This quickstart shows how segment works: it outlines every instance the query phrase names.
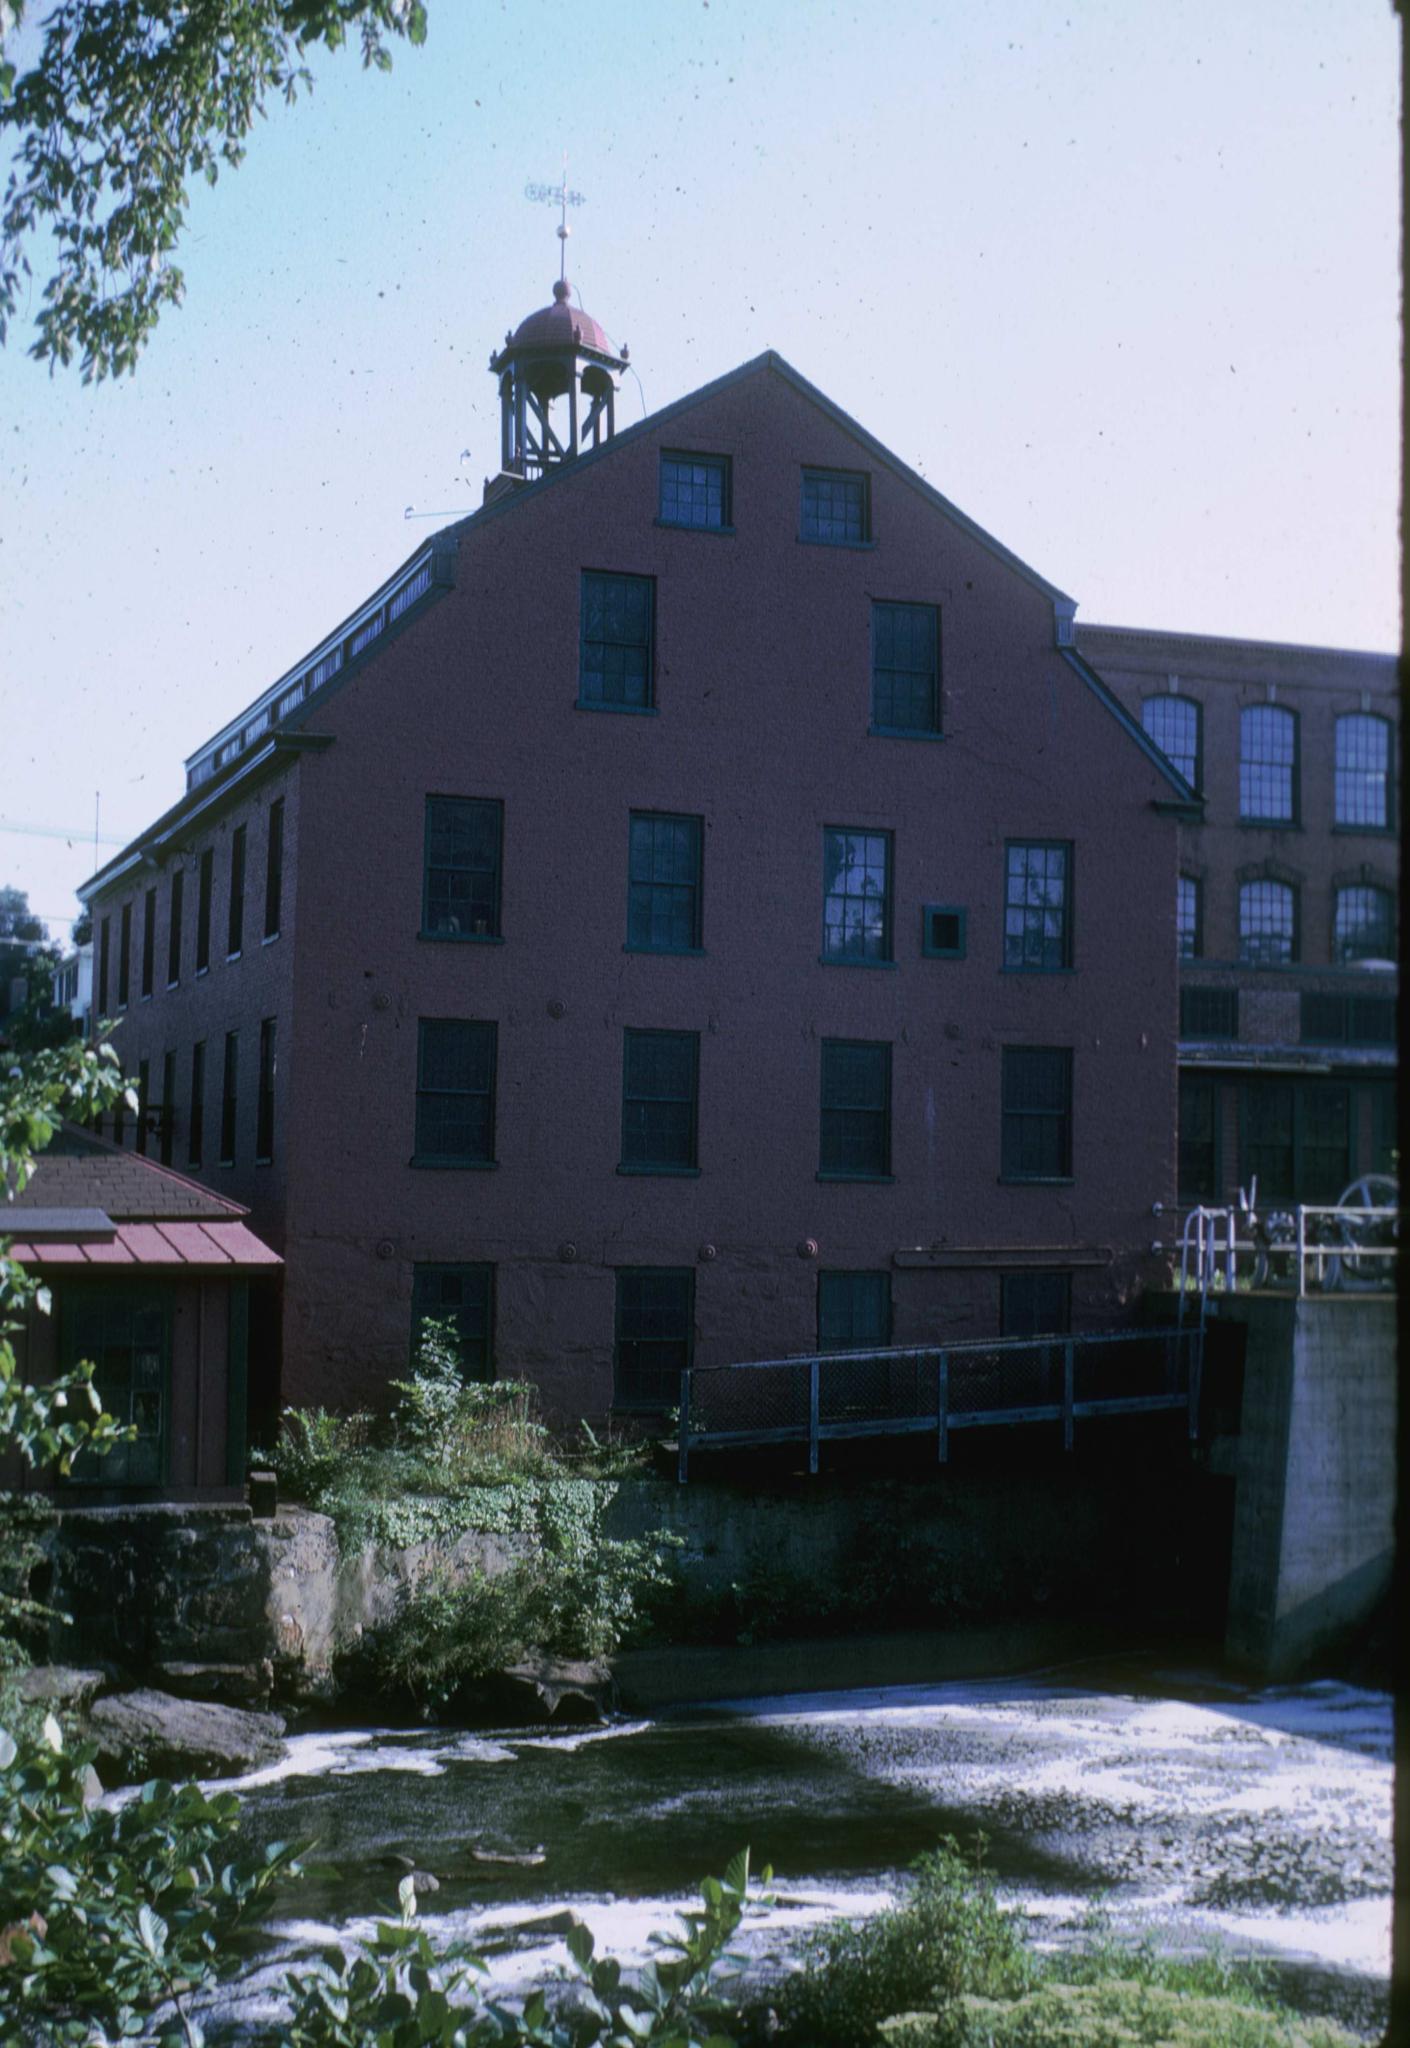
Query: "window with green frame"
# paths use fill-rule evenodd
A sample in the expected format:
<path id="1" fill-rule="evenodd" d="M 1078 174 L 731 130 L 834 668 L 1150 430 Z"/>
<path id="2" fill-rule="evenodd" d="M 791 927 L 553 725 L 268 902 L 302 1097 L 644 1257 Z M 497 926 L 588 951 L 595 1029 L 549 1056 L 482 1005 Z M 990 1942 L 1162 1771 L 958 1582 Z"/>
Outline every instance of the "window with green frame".
<path id="1" fill-rule="evenodd" d="M 1072 844 L 1068 842 L 1010 842 L 1006 843 L 1005 916 L 1003 965 L 1006 971 L 1057 972 L 1072 966 Z"/>
<path id="2" fill-rule="evenodd" d="M 502 800 L 429 795 L 426 799 L 423 876 L 422 937 L 480 940 L 500 938 L 503 811 Z"/>
<path id="3" fill-rule="evenodd" d="M 459 1342 L 462 1373 L 467 1380 L 486 1381 L 493 1379 L 494 1265 L 487 1263 L 417 1263 L 413 1267 L 411 1348 L 414 1361 L 423 1325 L 429 1318 L 453 1322 Z"/>
<path id="4" fill-rule="evenodd" d="M 624 1031 L 623 1097 L 620 1171 L 643 1173 L 695 1173 L 698 1169 L 697 1146 L 699 1033 L 630 1029 Z"/>
<path id="5" fill-rule="evenodd" d="M 660 460 L 659 495 L 659 518 L 662 524 L 705 530 L 728 531 L 731 525 L 731 462 L 727 456 L 663 450 Z"/>
<path id="6" fill-rule="evenodd" d="M 891 1275 L 886 1270 L 820 1270 L 818 1277 L 817 1312 L 817 1341 L 819 1352 L 878 1349 L 890 1346 L 892 1324 Z"/>
<path id="7" fill-rule="evenodd" d="M 939 610 L 934 604 L 872 601 L 872 685 L 871 730 L 883 734 L 934 736 L 941 732 L 940 647 Z"/>
<path id="8" fill-rule="evenodd" d="M 800 538 L 804 541 L 837 545 L 865 545 L 871 540 L 870 479 L 866 473 L 806 468 L 802 472 Z"/>
<path id="9" fill-rule="evenodd" d="M 645 711 L 654 707 L 653 642 L 655 582 L 651 577 L 628 574 L 587 571 L 582 572 L 579 701 L 580 707 L 620 711 Z"/>
<path id="10" fill-rule="evenodd" d="M 1185 1203 L 1216 1202 L 1219 1197 L 1219 1084 L 1213 1077 L 1185 1074 L 1179 1078 L 1178 1111 L 1178 1198 Z"/>
<path id="11" fill-rule="evenodd" d="M 823 833 L 824 882 L 822 960 L 829 964 L 886 964 L 892 962 L 891 909 L 892 833 L 828 826 Z"/>
<path id="12" fill-rule="evenodd" d="M 699 951 L 701 946 L 702 862 L 703 820 L 698 817 L 635 811 L 630 815 L 627 950 L 684 953 Z"/>
<path id="13" fill-rule="evenodd" d="M 821 1046 L 820 1178 L 890 1179 L 891 1175 L 891 1044 L 886 1042 L 824 1039 Z"/>
<path id="14" fill-rule="evenodd" d="M 1067 1334 L 1071 1328 L 1071 1302 L 1072 1276 L 1070 1272 L 1057 1270 L 1023 1270 L 1000 1274 L 1000 1335 L 1009 1338 L 1029 1338 Z"/>
<path id="15" fill-rule="evenodd" d="M 1001 1175 L 1005 1181 L 1065 1181 L 1072 1176 L 1072 1052 L 1070 1048 L 1005 1046 L 1002 1051 L 1002 1120 Z"/>
<path id="16" fill-rule="evenodd" d="M 418 1062 L 414 1154 L 414 1165 L 485 1166 L 494 1165 L 497 1026 L 494 1022 L 425 1018 L 418 1020 Z"/>
<path id="17" fill-rule="evenodd" d="M 169 1393 L 170 1340 L 169 1293 L 132 1286 L 105 1291 L 72 1281 L 61 1290 L 59 1304 L 61 1362 L 65 1371 L 84 1359 L 95 1365 L 94 1383 L 105 1412 L 136 1431 L 135 1440 L 118 1445 L 102 1459 L 84 1454 L 74 1461 L 73 1481 L 107 1487 L 163 1485 L 167 1477 L 167 1412 Z"/>
<path id="18" fill-rule="evenodd" d="M 617 1270 L 614 1357 L 614 1407 L 652 1411 L 678 1406 L 681 1396 L 681 1373 L 692 1362 L 695 1276 L 692 1268 L 621 1268 Z"/>

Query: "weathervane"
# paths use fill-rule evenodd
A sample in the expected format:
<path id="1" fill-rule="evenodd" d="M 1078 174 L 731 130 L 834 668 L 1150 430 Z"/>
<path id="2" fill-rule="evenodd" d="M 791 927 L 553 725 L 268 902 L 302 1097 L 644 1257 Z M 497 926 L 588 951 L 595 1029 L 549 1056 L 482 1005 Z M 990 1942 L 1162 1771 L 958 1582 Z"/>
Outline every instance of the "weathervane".
<path id="1" fill-rule="evenodd" d="M 525 187 L 525 195 L 530 201 L 557 204 L 560 208 L 560 223 L 556 231 L 561 243 L 560 269 L 560 282 L 566 281 L 566 242 L 571 232 L 567 219 L 568 206 L 579 206 L 585 203 L 584 195 L 568 187 L 567 178 L 568 157 L 565 151 L 563 161 L 562 181 L 556 185 L 529 182 Z"/>

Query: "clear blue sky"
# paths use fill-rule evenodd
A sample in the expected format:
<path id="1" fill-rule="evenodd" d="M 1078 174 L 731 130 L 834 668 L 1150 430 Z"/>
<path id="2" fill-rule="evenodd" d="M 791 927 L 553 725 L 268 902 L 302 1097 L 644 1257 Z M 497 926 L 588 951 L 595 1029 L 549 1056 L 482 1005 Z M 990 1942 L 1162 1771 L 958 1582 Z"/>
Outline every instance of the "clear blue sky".
<path id="1" fill-rule="evenodd" d="M 455 515 L 474 508 L 499 446 L 489 350 L 548 294 L 557 266 L 556 215 L 522 196 L 526 180 L 554 181 L 564 148 L 587 203 L 574 214 L 569 271 L 584 304 L 632 353 L 650 410 L 773 346 L 1098 621 L 1391 650 L 1398 640 L 1398 25 L 1380 0 L 896 0 L 870 7 L 782 0 L 431 1 L 428 45 L 399 51 L 392 77 L 362 73 L 353 52 L 318 64 L 315 95 L 257 126 L 245 167 L 192 195 L 184 310 L 167 316 L 133 380 L 88 389 L 27 361 L 23 327 L 0 358 L 1 870 L 51 922 L 73 915 L 72 889 L 91 871 L 95 790 L 105 840 L 131 837 L 181 792 L 181 760 L 355 606 L 437 521 L 404 521 L 404 507 Z"/>

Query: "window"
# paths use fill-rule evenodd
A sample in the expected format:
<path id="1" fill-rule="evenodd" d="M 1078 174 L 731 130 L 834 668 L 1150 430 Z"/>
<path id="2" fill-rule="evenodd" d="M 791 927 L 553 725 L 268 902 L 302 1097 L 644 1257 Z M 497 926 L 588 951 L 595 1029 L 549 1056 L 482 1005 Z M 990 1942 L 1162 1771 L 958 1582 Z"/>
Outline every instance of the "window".
<path id="1" fill-rule="evenodd" d="M 822 960 L 829 963 L 886 963 L 892 959 L 890 874 L 891 864 L 891 833 L 827 827 L 824 832 L 824 883 Z"/>
<path id="2" fill-rule="evenodd" d="M 224 1038 L 219 1164 L 231 1167 L 235 1162 L 237 1118 L 238 1033 L 228 1031 Z"/>
<path id="3" fill-rule="evenodd" d="M 503 803 L 495 800 L 431 796 L 426 799 L 422 927 L 423 937 L 488 939 L 500 937 Z"/>
<path id="4" fill-rule="evenodd" d="M 461 1371 L 466 1380 L 486 1381 L 493 1378 L 494 1267 L 489 1264 L 416 1264 L 413 1269 L 412 1318 L 412 1349 L 414 1358 L 424 1323 L 431 1318 L 453 1322 L 459 1342 Z"/>
<path id="5" fill-rule="evenodd" d="M 192 1048 L 190 1109 L 188 1143 L 188 1164 L 198 1169 L 203 1163 L 203 1124 L 205 1081 L 205 1042 L 197 1042 Z"/>
<path id="6" fill-rule="evenodd" d="M 1368 884 L 1337 888 L 1335 898 L 1333 959 L 1340 964 L 1369 959 L 1393 960 L 1396 952 L 1394 901 L 1388 890 Z"/>
<path id="7" fill-rule="evenodd" d="M 1026 1270 L 1000 1274 L 1000 1335 L 1009 1338 L 1029 1338 L 1067 1334 L 1071 1327 L 1071 1273 L 1059 1271 Z"/>
<path id="8" fill-rule="evenodd" d="M 267 1018 L 261 1021 L 260 1033 L 255 1158 L 257 1164 L 266 1164 L 272 1161 L 274 1129 L 276 1062 L 276 1018 Z"/>
<path id="9" fill-rule="evenodd" d="M 1066 1048 L 1002 1048 L 1002 1178 L 1007 1181 L 1065 1181 L 1072 1176 L 1072 1051 Z"/>
<path id="10" fill-rule="evenodd" d="M 201 853 L 199 865 L 195 973 L 199 975 L 209 971 L 214 852 L 212 848 L 207 848 Z"/>
<path id="11" fill-rule="evenodd" d="M 927 905 L 922 910 L 922 954 L 928 958 L 957 959 L 966 957 L 967 913 L 963 907 Z"/>
<path id="12" fill-rule="evenodd" d="M 150 1062 L 146 1059 L 141 1059 L 138 1066 L 138 1100 L 135 1148 L 139 1155 L 145 1156 L 147 1149 L 149 1098 Z"/>
<path id="13" fill-rule="evenodd" d="M 163 1166 L 170 1166 L 172 1158 L 173 1138 L 176 1053 L 169 1049 L 163 1056 L 161 1101 L 159 1107 L 160 1161 Z"/>
<path id="14" fill-rule="evenodd" d="M 143 933 L 141 955 L 141 995 L 144 1000 L 150 999 L 153 993 L 155 945 L 156 906 L 157 893 L 155 887 L 145 891 L 144 902 Z"/>
<path id="15" fill-rule="evenodd" d="M 624 1033 L 623 1104 L 620 1172 L 693 1172 L 697 1170 L 698 1033 L 627 1029 Z"/>
<path id="16" fill-rule="evenodd" d="M 264 936 L 266 940 L 278 937 L 281 927 L 285 801 L 282 797 L 269 805 L 265 891 Z"/>
<path id="17" fill-rule="evenodd" d="M 1301 998 L 1301 1041 L 1307 1044 L 1345 1044 L 1369 1046 L 1394 1046 L 1397 1042 L 1397 1006 L 1394 996 L 1348 996 L 1340 994 L 1303 991 Z"/>
<path id="18" fill-rule="evenodd" d="M 129 1002 L 130 986 L 131 916 L 132 905 L 124 902 L 121 910 L 117 988 L 117 1000 L 119 1009 L 127 1008 Z"/>
<path id="19" fill-rule="evenodd" d="M 614 710 L 650 710 L 653 704 L 653 645 L 654 579 L 645 576 L 584 571 L 582 577 L 579 705 Z"/>
<path id="20" fill-rule="evenodd" d="M 183 907 L 184 899 L 184 869 L 178 865 L 172 870 L 170 882 L 167 985 L 172 988 L 179 984 L 181 968 Z"/>
<path id="21" fill-rule="evenodd" d="M 247 828 L 243 825 L 234 828 L 231 839 L 230 890 L 228 912 L 228 958 L 238 957 L 242 950 L 246 859 L 246 844 Z"/>
<path id="22" fill-rule="evenodd" d="M 161 1295 L 127 1286 L 107 1294 L 81 1287 L 66 1290 L 59 1301 L 61 1365 L 66 1370 L 82 1360 L 95 1361 L 94 1385 L 104 1411 L 122 1425 L 135 1428 L 135 1439 L 119 1443 L 102 1458 L 81 1453 L 72 1476 L 77 1481 L 113 1486 L 156 1486 L 166 1480 L 165 1425 L 170 1344 L 167 1304 Z"/>
<path id="23" fill-rule="evenodd" d="M 1392 826 L 1391 729 L 1388 720 L 1369 714 L 1354 714 L 1337 718 L 1335 748 L 1335 824 L 1343 829 L 1386 830 Z"/>
<path id="24" fill-rule="evenodd" d="M 102 1017 L 107 1012 L 110 981 L 111 920 L 106 916 L 101 920 L 99 930 L 97 1016 Z"/>
<path id="25" fill-rule="evenodd" d="M 1006 971 L 1055 972 L 1072 966 L 1071 901 L 1072 845 L 1067 842 L 1008 842 L 1006 846 L 1006 882 L 1004 942 L 1004 967 Z"/>
<path id="26" fill-rule="evenodd" d="M 891 1174 L 890 1113 L 892 1047 L 889 1043 L 823 1039 L 821 1051 L 821 1120 L 819 1177 L 827 1178 L 889 1179 Z"/>
<path id="27" fill-rule="evenodd" d="M 732 514 L 730 461 L 727 457 L 663 451 L 660 470 L 660 520 L 666 524 L 702 529 L 725 530 L 730 526 Z"/>
<path id="28" fill-rule="evenodd" d="M 805 468 L 802 474 L 802 491 L 800 537 L 805 541 L 847 545 L 865 544 L 870 541 L 869 477 L 862 473 Z"/>
<path id="29" fill-rule="evenodd" d="M 1202 885 L 1199 878 L 1182 873 L 1177 880 L 1177 956 L 1182 960 L 1197 959 L 1203 952 L 1202 911 Z"/>
<path id="30" fill-rule="evenodd" d="M 1242 822 L 1293 824 L 1297 820 L 1297 725 L 1294 713 L 1273 705 L 1263 704 L 1246 707 L 1241 714 L 1240 815 Z"/>
<path id="31" fill-rule="evenodd" d="M 1315 1203 L 1334 1202 L 1350 1179 L 1350 1092 L 1344 1085 L 1324 1082 L 1295 1083 L 1263 1077 L 1246 1083 L 1243 1095 L 1243 1151 L 1241 1181 L 1246 1187 L 1256 1175 L 1260 1204 L 1281 1200 Z"/>
<path id="32" fill-rule="evenodd" d="M 701 945 L 701 893 L 702 819 L 695 817 L 633 812 L 630 819 L 627 947 L 631 951 L 697 952 Z"/>
<path id="33" fill-rule="evenodd" d="M 887 1271 L 837 1271 L 819 1271 L 817 1305 L 817 1344 L 820 1352 L 887 1348 L 891 1342 L 891 1298 L 890 1275 Z"/>
<path id="34" fill-rule="evenodd" d="M 1219 1194 L 1219 1108 L 1217 1082 L 1202 1076 L 1182 1075 L 1179 1081 L 1178 1136 L 1178 1199 L 1184 1203 L 1216 1202 Z"/>
<path id="35" fill-rule="evenodd" d="M 939 648 L 939 611 L 933 604 L 872 602 L 872 697 L 871 722 L 873 731 L 910 734 L 939 734 L 941 727 Z"/>
<path id="36" fill-rule="evenodd" d="M 694 1276 L 693 1269 L 623 1268 L 617 1270 L 614 1363 L 614 1406 L 653 1409 L 678 1406 L 681 1396 L 681 1373 L 689 1366 L 692 1356 Z"/>
<path id="37" fill-rule="evenodd" d="M 1145 731 L 1194 791 L 1200 787 L 1201 747 L 1201 710 L 1197 701 L 1178 695 L 1166 694 L 1147 698 L 1142 705 L 1142 721 Z"/>
<path id="38" fill-rule="evenodd" d="M 1298 959 L 1298 941 L 1296 892 L 1290 884 L 1265 879 L 1242 883 L 1239 893 L 1239 959 L 1245 963 L 1264 967 L 1289 965 Z"/>
<path id="39" fill-rule="evenodd" d="M 1182 1040 L 1235 1040 L 1238 1036 L 1238 991 L 1236 987 L 1213 987 L 1185 986 L 1180 989 L 1179 1035 Z"/>
<path id="40" fill-rule="evenodd" d="M 495 1023 L 447 1019 L 421 1019 L 419 1025 L 414 1164 L 478 1166 L 494 1164 L 497 1027 Z"/>

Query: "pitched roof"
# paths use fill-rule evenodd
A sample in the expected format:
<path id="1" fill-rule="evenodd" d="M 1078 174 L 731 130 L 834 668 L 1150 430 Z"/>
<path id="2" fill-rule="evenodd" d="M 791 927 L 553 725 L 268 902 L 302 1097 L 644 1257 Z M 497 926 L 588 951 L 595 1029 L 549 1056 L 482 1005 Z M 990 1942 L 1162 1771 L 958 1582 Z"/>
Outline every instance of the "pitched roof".
<path id="1" fill-rule="evenodd" d="M 39 1159 L 26 1187 L 7 1207 L 0 1207 L 0 1232 L 21 1232 L 26 1210 L 99 1209 L 116 1223 L 166 1219 L 229 1223 L 247 1215 L 246 1209 L 171 1169 L 116 1146 L 72 1124 L 65 1124 Z"/>
<path id="2" fill-rule="evenodd" d="M 186 1221 L 119 1223 L 102 1241 L 89 1238 L 14 1240 L 10 1254 L 19 1264 L 55 1271 L 89 1268 L 103 1270 L 133 1266 L 208 1271 L 278 1268 L 284 1262 L 240 1221 Z M 22 1228 L 23 1210 L 14 1220 Z"/>

